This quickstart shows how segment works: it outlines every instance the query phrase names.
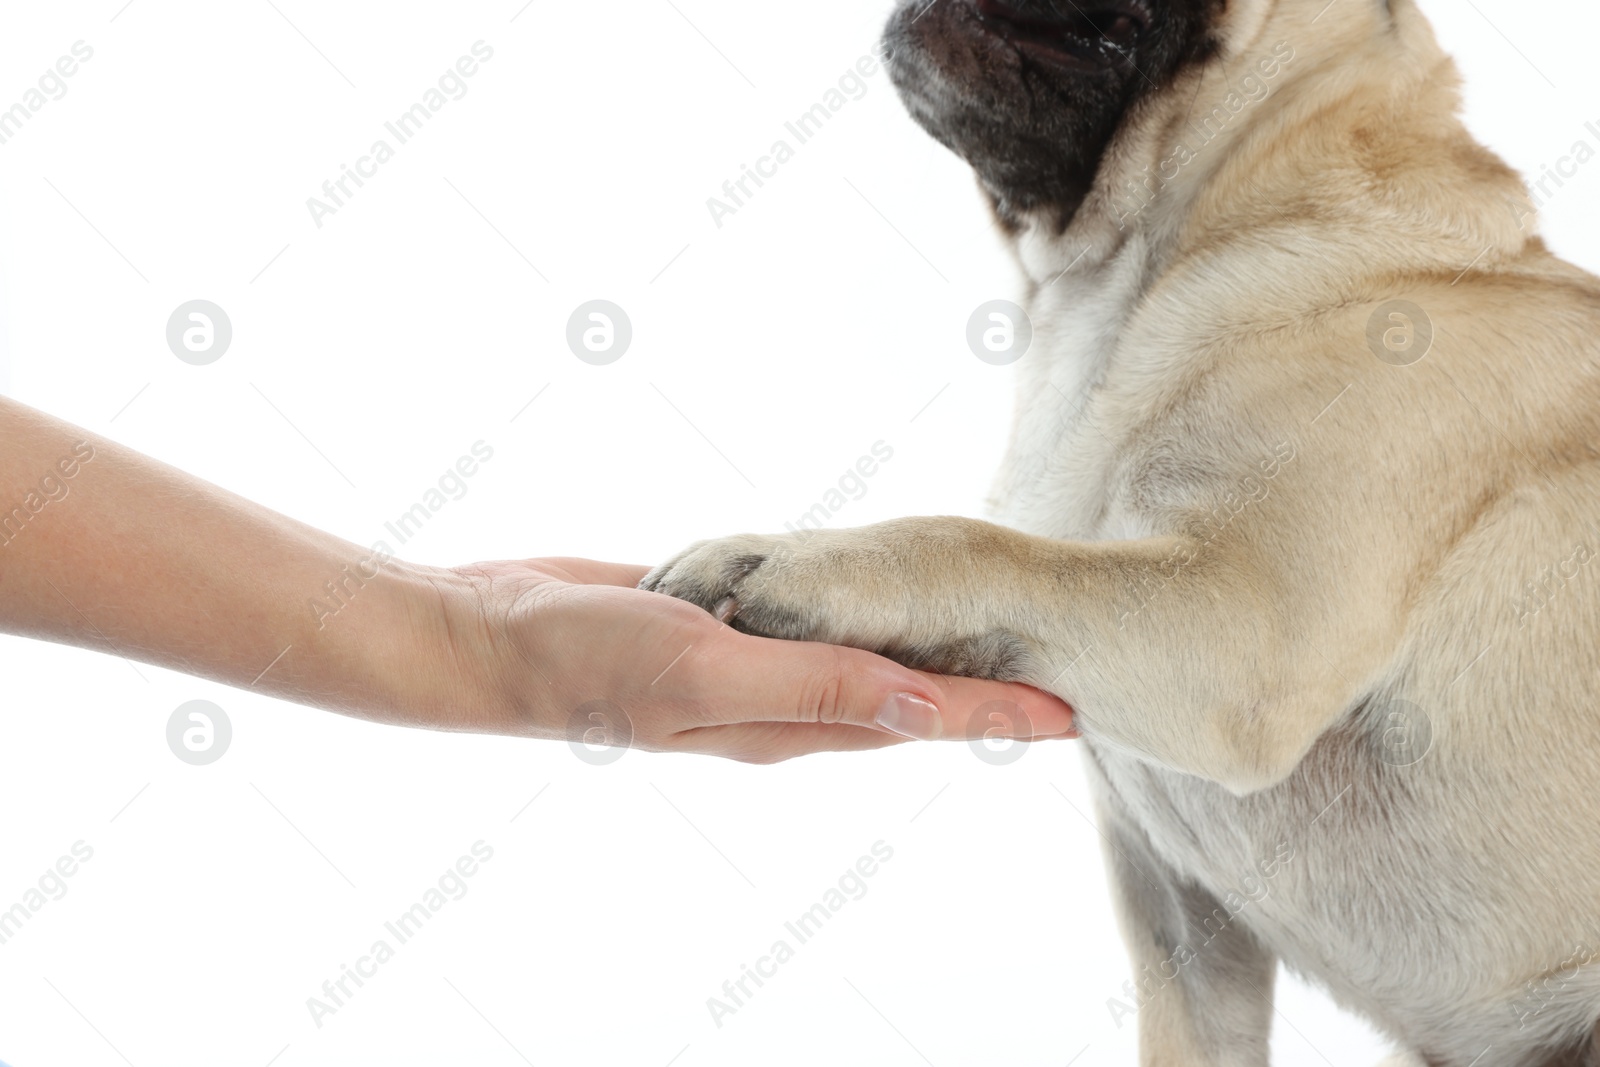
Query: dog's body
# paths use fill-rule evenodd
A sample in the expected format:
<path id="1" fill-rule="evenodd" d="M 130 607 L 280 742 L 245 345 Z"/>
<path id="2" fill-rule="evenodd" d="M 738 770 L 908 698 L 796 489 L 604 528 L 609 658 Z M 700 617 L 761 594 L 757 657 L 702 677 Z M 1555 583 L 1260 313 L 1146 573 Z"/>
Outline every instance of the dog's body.
<path id="1" fill-rule="evenodd" d="M 1458 1067 L 1600 1062 L 1600 838 L 1587 809 L 1600 773 L 1600 606 L 1589 565 L 1600 543 L 1600 282 L 1551 256 L 1531 231 L 1531 207 L 1517 177 L 1468 137 L 1456 118 L 1455 72 L 1409 0 L 1174 0 L 1120 3 L 1093 23 L 1111 44 L 1104 55 L 1048 38 L 1054 7 L 943 0 L 904 8 L 890 25 L 891 69 L 916 118 L 974 164 L 1029 283 L 1034 347 L 1020 365 L 1019 418 L 995 496 L 1001 527 L 960 519 L 914 519 L 796 538 L 742 537 L 695 546 L 644 583 L 712 608 L 734 597 L 736 624 L 757 633 L 851 644 L 934 669 L 1028 681 L 1075 706 L 1136 975 L 1132 991 L 1146 1064 L 1264 1064 L 1278 959 L 1387 1031 L 1416 1062 Z"/>

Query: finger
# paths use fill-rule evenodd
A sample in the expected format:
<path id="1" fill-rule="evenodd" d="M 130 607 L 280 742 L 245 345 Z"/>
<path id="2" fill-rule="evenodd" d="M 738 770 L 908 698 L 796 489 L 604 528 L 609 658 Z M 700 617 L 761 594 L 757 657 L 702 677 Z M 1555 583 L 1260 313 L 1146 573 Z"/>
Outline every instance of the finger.
<path id="1" fill-rule="evenodd" d="M 777 763 L 798 756 L 827 752 L 865 751 L 905 743 L 908 738 L 871 728 L 841 724 L 781 722 L 750 722 L 695 728 L 676 735 L 666 747 L 673 751 L 694 752 L 759 764 Z"/>
<path id="2" fill-rule="evenodd" d="M 1058 698 L 1024 684 L 936 675 L 927 675 L 943 693 L 937 703 L 941 715 L 936 722 L 914 716 L 892 724 L 880 724 L 917 739 L 968 739 L 990 737 L 1033 739 L 1078 737 L 1073 710 Z"/>
<path id="3" fill-rule="evenodd" d="M 715 722 L 764 721 L 840 724 L 871 728 L 919 739 L 983 737 L 1032 737 L 1072 735 L 1072 710 L 1054 697 L 1020 684 L 952 678 L 913 671 L 865 651 L 816 643 L 788 642 L 745 636 L 726 629 L 686 675 L 703 691 Z"/>
<path id="4" fill-rule="evenodd" d="M 647 566 L 599 561 L 577 558 L 564 557 L 544 559 L 534 561 L 557 577 L 577 584 L 617 586 L 635 588 L 651 568 Z"/>

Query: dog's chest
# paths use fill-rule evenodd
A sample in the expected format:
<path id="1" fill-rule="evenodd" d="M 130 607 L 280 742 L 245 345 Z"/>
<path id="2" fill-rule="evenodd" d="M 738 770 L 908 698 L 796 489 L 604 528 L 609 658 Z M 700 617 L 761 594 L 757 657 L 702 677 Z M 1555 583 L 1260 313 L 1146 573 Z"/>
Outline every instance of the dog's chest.
<path id="1" fill-rule="evenodd" d="M 999 522 L 1023 531 L 1049 537 L 1103 540 L 1141 537 L 1151 534 L 1118 493 L 1136 449 L 1133 439 L 1146 405 L 1131 384 L 1120 351 L 1128 322 L 1142 294 L 1146 278 L 1138 258 L 1131 253 L 1079 276 L 1069 272 L 1036 292 L 1028 307 L 1035 335 L 1029 352 L 1018 366 L 1018 404 L 1009 447 L 991 495 L 991 510 Z"/>

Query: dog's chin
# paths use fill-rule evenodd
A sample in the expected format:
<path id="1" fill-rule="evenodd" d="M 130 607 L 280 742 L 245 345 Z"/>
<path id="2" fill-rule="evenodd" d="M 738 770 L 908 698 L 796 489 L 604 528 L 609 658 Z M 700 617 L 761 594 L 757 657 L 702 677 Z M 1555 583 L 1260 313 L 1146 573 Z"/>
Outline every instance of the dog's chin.
<path id="1" fill-rule="evenodd" d="M 1003 222 L 1014 225 L 1030 214 L 1047 213 L 1066 226 L 1088 193 L 1103 155 L 1128 107 L 1157 80 L 1168 80 L 1205 31 L 1205 15 L 1215 0 L 904 0 L 885 29 L 885 49 L 891 77 L 911 114 L 932 136 L 972 164 Z"/>

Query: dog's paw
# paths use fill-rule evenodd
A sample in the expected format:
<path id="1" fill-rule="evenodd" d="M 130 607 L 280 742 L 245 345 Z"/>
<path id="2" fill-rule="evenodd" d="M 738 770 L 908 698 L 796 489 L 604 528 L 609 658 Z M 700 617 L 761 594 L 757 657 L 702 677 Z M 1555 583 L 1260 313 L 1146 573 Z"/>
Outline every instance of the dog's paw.
<path id="1" fill-rule="evenodd" d="M 759 636 L 832 643 L 873 651 L 915 669 L 999 680 L 1026 680 L 1036 673 L 1028 644 L 1013 631 L 985 624 L 989 614 L 966 586 L 951 587 L 942 579 L 953 571 L 948 554 L 959 550 L 963 526 L 943 527 L 940 519 L 886 524 L 865 530 L 811 531 L 805 537 L 745 535 L 698 543 L 647 574 L 639 587 L 694 603 L 737 630 Z"/>
<path id="2" fill-rule="evenodd" d="M 813 574 L 809 597 L 798 556 L 803 547 L 792 538 L 779 536 L 745 535 L 697 543 L 647 574 L 638 587 L 692 602 L 741 632 L 797 640 L 827 640 L 816 600 L 821 591 Z"/>

